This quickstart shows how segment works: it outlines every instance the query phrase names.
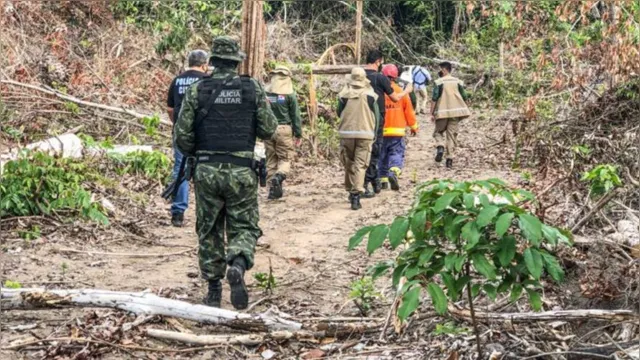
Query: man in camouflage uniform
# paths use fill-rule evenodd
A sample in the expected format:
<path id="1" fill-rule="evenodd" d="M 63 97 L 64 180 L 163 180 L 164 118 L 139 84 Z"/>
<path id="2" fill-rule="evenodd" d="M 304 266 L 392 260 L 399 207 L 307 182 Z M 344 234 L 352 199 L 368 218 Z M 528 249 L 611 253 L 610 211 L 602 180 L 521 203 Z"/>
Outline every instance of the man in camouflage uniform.
<path id="1" fill-rule="evenodd" d="M 202 277 L 209 283 L 207 296 L 204 301 L 206 305 L 220 307 L 222 291 L 221 279 L 226 275 L 231 289 L 231 302 L 236 309 L 245 309 L 248 304 L 248 293 L 244 281 L 244 273 L 253 266 L 256 241 L 263 234 L 258 225 L 259 215 L 257 192 L 258 180 L 255 169 L 254 152 L 256 137 L 270 140 L 277 128 L 277 121 L 267 100 L 265 91 L 256 79 L 237 75 L 237 67 L 246 57 L 236 41 L 228 37 L 217 37 L 213 43 L 210 63 L 215 68 L 212 74 L 193 85 L 187 91 L 175 129 L 175 142 L 180 151 L 187 156 L 195 156 L 197 165 L 194 175 L 197 219 L 196 228 L 199 240 L 199 263 Z M 228 244 L 225 249 L 225 229 Z"/>

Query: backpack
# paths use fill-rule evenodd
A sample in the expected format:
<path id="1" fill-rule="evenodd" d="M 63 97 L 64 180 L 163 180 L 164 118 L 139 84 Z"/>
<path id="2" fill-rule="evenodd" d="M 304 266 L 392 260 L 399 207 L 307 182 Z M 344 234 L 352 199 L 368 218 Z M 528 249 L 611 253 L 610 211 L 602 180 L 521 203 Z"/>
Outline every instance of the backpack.
<path id="1" fill-rule="evenodd" d="M 412 77 L 414 84 L 414 85 L 421 86 L 426 85 L 430 82 L 429 81 L 430 76 L 426 73 L 425 72 L 421 66 L 417 66 L 413 69 L 412 73 Z M 418 75 L 419 74 L 423 76 L 421 77 L 425 80 L 420 81 L 416 81 L 416 75 Z"/>

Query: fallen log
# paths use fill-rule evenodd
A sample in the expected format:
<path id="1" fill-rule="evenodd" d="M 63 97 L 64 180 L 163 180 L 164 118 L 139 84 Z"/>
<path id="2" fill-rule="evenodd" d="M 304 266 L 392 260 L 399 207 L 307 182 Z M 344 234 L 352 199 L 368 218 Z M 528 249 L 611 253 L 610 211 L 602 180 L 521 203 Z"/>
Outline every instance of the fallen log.
<path id="1" fill-rule="evenodd" d="M 158 339 L 203 346 L 210 345 L 233 345 L 256 346 L 270 340 L 281 341 L 288 340 L 293 338 L 300 339 L 314 339 L 314 334 L 302 331 L 298 332 L 283 331 L 261 334 L 250 334 L 210 335 L 199 335 L 154 329 L 146 329 L 146 335 Z"/>
<path id="2" fill-rule="evenodd" d="M 8 85 L 23 87 L 57 97 L 63 100 L 72 102 L 79 105 L 87 107 L 91 107 L 103 110 L 125 114 L 126 114 L 139 119 L 152 116 L 151 115 L 143 114 L 125 108 L 106 105 L 82 100 L 73 96 L 65 94 L 54 89 L 19 82 L 10 80 L 0 80 L 0 83 Z M 164 119 L 160 119 L 160 123 L 167 126 L 171 126 L 173 125 L 171 121 Z"/>
<path id="3" fill-rule="evenodd" d="M 483 321 L 501 321 L 520 322 L 543 321 L 570 321 L 593 320 L 621 321 L 633 319 L 638 319 L 639 315 L 630 310 L 598 310 L 591 309 L 587 310 L 563 310 L 542 312 L 512 313 L 497 313 L 475 312 L 476 320 Z M 464 309 L 460 309 L 450 306 L 449 311 L 453 316 L 467 320 L 471 319 L 471 314 L 469 310 Z"/>
<path id="4" fill-rule="evenodd" d="M 68 307 L 94 307 L 113 308 L 133 313 L 137 315 L 158 315 L 181 318 L 208 324 L 221 325 L 236 329 L 258 332 L 279 331 L 296 331 L 301 330 L 302 324 L 282 318 L 269 312 L 261 314 L 248 314 L 200 305 L 194 305 L 186 302 L 159 297 L 150 293 L 130 293 L 91 289 L 75 290 L 16 289 L 8 289 L 2 288 L 0 292 L 0 309 L 4 310 L 53 308 Z"/>

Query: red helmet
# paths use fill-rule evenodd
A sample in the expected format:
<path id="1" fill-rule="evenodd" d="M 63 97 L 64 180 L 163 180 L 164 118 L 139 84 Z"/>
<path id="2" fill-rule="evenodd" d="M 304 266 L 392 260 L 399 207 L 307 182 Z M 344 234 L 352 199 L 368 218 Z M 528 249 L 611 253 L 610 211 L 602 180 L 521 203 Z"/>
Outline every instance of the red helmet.
<path id="1" fill-rule="evenodd" d="M 396 65 L 392 64 L 388 64 L 384 66 L 382 70 L 382 74 L 388 77 L 393 78 L 397 78 L 398 76 L 398 69 Z"/>

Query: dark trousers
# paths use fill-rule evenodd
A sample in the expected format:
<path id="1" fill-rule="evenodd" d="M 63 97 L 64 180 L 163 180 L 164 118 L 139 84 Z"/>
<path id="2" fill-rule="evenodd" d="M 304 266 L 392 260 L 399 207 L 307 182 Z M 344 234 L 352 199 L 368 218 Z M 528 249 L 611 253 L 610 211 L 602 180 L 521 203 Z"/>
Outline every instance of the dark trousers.
<path id="1" fill-rule="evenodd" d="M 379 161 L 383 144 L 383 137 L 384 125 L 385 113 L 381 113 L 381 123 L 378 124 L 378 130 L 377 134 L 376 139 L 372 146 L 371 157 L 368 169 L 367 169 L 365 177 L 365 185 L 368 183 L 373 183 L 379 179 Z"/>

